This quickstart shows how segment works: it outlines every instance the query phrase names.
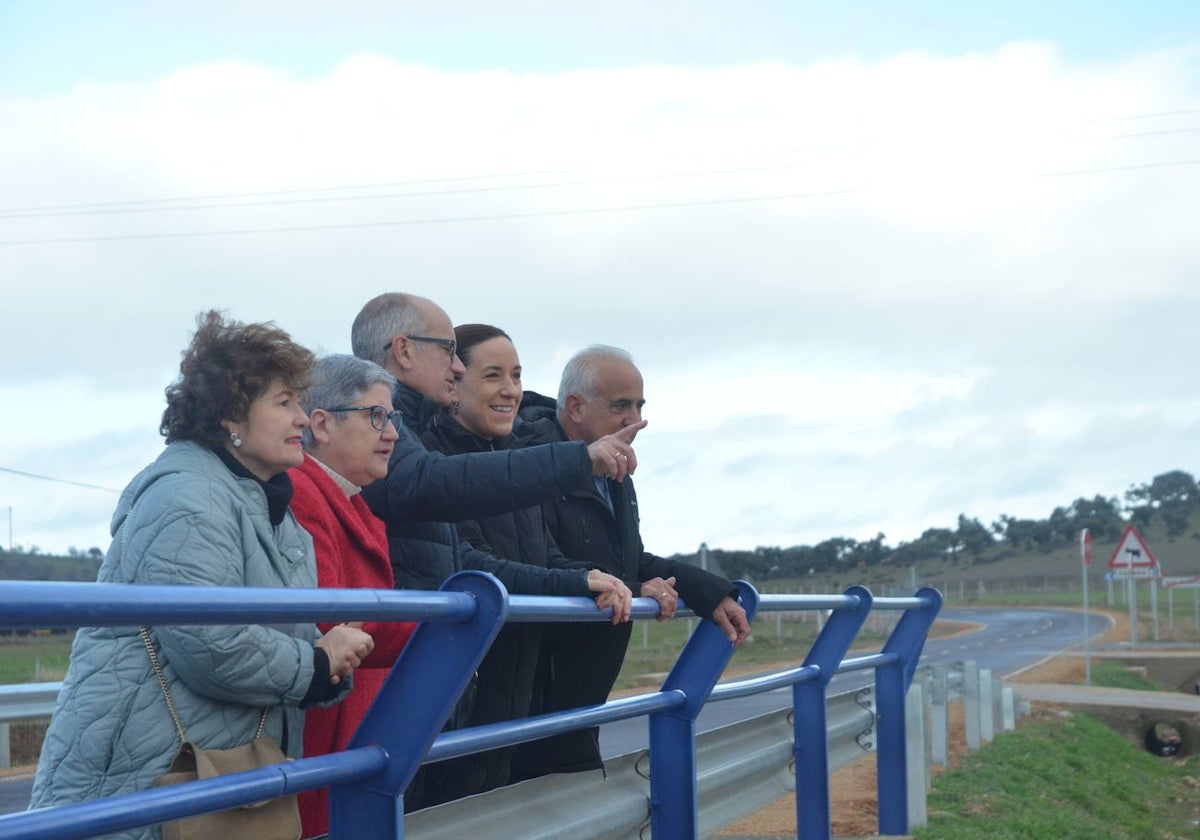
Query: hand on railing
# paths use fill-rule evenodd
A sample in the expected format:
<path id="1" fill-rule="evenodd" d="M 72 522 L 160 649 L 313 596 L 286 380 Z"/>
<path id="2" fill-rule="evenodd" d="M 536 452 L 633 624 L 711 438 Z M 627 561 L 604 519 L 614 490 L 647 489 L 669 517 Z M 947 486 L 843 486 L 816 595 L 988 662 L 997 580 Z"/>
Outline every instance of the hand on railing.
<path id="1" fill-rule="evenodd" d="M 739 604 L 727 595 L 715 608 L 711 618 L 722 630 L 727 638 L 735 647 L 739 647 L 750 636 L 750 628 L 745 611 Z"/>
<path id="2" fill-rule="evenodd" d="M 642 597 L 652 597 L 658 602 L 660 610 L 658 616 L 659 622 L 673 617 L 676 611 L 678 602 L 678 594 L 674 587 L 677 579 L 673 576 L 666 579 L 659 577 L 653 578 L 642 582 L 640 593 Z"/>
<path id="3" fill-rule="evenodd" d="M 632 603 L 632 592 L 621 579 L 599 570 L 589 570 L 587 577 L 589 590 L 595 594 L 595 600 L 598 609 L 612 608 L 612 624 L 616 625 L 630 620 Z"/>
<path id="4" fill-rule="evenodd" d="M 351 622 L 334 626 L 316 642 L 315 646 L 325 651 L 330 660 L 330 682 L 335 685 L 340 683 L 342 677 L 350 675 L 370 653 L 374 647 L 374 642 L 371 636 L 362 630 L 362 622 Z"/>

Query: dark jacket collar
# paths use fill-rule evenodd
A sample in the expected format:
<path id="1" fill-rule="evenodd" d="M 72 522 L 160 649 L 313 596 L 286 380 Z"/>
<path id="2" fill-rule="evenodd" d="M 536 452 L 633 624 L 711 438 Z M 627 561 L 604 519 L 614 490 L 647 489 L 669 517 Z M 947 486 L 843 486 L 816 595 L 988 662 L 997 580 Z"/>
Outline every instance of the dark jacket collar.
<path id="1" fill-rule="evenodd" d="M 555 400 L 532 391 L 525 391 L 519 408 L 517 421 L 514 427 L 514 435 L 523 445 L 564 441 L 569 439 L 559 424 L 557 418 L 557 404 Z"/>
<path id="2" fill-rule="evenodd" d="M 293 494 L 292 483 L 286 471 L 275 476 L 266 482 L 257 477 L 224 447 L 217 447 L 213 451 L 234 475 L 255 481 L 262 487 L 267 501 L 269 520 L 274 527 L 282 523 Z"/>
<path id="3" fill-rule="evenodd" d="M 418 433 L 428 428 L 441 412 L 441 407 L 433 400 L 424 396 L 414 389 L 399 381 L 393 392 L 394 407 L 401 412 L 405 426 Z"/>
<path id="4" fill-rule="evenodd" d="M 510 441 L 506 438 L 492 440 L 481 437 L 468 430 L 452 417 L 445 412 L 440 412 L 433 420 L 432 426 L 434 433 L 446 441 L 453 452 L 478 452 L 512 448 Z"/>

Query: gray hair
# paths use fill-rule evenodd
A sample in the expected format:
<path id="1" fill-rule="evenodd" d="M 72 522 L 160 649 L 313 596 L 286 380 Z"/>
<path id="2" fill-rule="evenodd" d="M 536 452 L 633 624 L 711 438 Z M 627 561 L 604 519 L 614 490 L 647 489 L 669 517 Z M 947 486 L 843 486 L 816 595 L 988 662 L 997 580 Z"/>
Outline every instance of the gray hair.
<path id="1" fill-rule="evenodd" d="M 596 382 L 596 370 L 602 363 L 610 361 L 619 361 L 634 365 L 633 358 L 627 351 L 610 345 L 595 344 L 580 350 L 565 365 L 560 382 L 557 398 L 557 408 L 564 411 L 567 395 L 574 394 L 589 399 L 595 396 Z"/>
<path id="2" fill-rule="evenodd" d="M 427 321 L 419 306 L 426 299 L 403 293 L 385 293 L 374 298 L 364 305 L 354 320 L 351 331 L 351 344 L 353 353 L 356 357 L 384 366 L 390 350 L 389 341 L 399 334 L 418 335 L 426 331 Z"/>
<path id="3" fill-rule="evenodd" d="M 307 414 L 317 408 L 327 408 L 355 404 L 368 389 L 377 384 L 385 384 L 390 392 L 395 388 L 396 379 L 378 364 L 346 354 L 331 354 L 318 359 L 312 369 L 310 386 L 300 399 L 301 406 Z M 310 452 L 315 444 L 310 425 L 302 431 L 302 447 Z"/>

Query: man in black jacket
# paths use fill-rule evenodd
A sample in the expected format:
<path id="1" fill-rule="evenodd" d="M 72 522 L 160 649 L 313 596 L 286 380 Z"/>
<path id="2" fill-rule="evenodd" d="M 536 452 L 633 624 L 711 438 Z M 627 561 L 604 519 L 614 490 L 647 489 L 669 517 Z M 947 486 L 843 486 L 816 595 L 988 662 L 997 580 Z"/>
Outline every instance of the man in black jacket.
<path id="1" fill-rule="evenodd" d="M 436 589 L 451 573 L 463 569 L 481 569 L 495 574 L 512 593 L 574 595 L 599 592 L 604 605 L 628 613 L 627 592 L 607 575 L 587 575 L 577 570 L 550 570 L 496 559 L 460 541 L 449 523 L 528 507 L 590 485 L 592 476 L 603 474 L 619 483 L 636 468 L 636 456 L 630 444 L 643 424 L 635 424 L 587 443 L 559 443 L 526 449 L 448 456 L 428 451 L 418 437 L 438 411 L 451 405 L 455 376 L 464 370 L 455 353 L 454 331 L 447 313 L 430 300 L 412 295 L 390 292 L 370 300 L 355 319 L 351 335 L 354 355 L 378 363 L 399 380 L 392 399 L 403 419 L 386 478 L 362 490 L 365 502 L 386 525 L 397 588 Z"/>
<path id="2" fill-rule="evenodd" d="M 365 502 L 385 522 L 396 588 L 435 589 L 450 575 L 465 568 L 492 572 L 511 594 L 594 596 L 599 609 L 613 608 L 612 621 L 627 624 L 632 594 L 620 579 L 601 570 L 585 568 L 549 568 L 497 558 L 460 540 L 453 522 L 499 514 L 531 506 L 591 484 L 592 475 L 599 473 L 622 482 L 637 464 L 631 443 L 641 425 L 590 443 L 559 443 L 516 450 L 449 455 L 428 451 L 418 436 L 438 412 L 452 403 L 454 378 L 464 370 L 456 355 L 454 332 L 448 315 L 432 301 L 412 295 L 389 293 L 374 298 L 363 307 L 352 326 L 352 347 L 356 356 L 376 362 L 398 379 L 392 401 L 402 417 L 387 477 L 361 490 Z M 444 802 L 448 795 L 447 765 L 432 765 L 432 770 L 423 767 L 405 795 L 406 811 Z"/>
<path id="3" fill-rule="evenodd" d="M 662 617 L 669 617 L 675 611 L 677 592 L 697 615 L 712 618 L 736 647 L 746 640 L 750 630 L 744 609 L 737 602 L 737 589 L 727 580 L 692 565 L 667 560 L 644 551 L 640 533 L 638 507 L 632 479 L 617 482 L 599 475 L 585 487 L 565 491 L 559 498 L 543 505 L 545 519 L 562 553 L 588 568 L 601 569 L 623 579 L 637 593 L 658 600 Z M 524 393 L 517 432 L 526 442 L 573 441 L 593 442 L 624 429 L 641 426 L 644 401 L 642 377 L 628 353 L 616 348 L 597 345 L 581 351 L 565 365 L 557 402 L 531 392 Z M 545 713 L 605 702 L 622 665 L 632 626 L 628 623 L 617 626 L 584 623 L 555 625 L 544 630 L 540 673 L 540 708 L 535 704 L 534 713 Z M 556 772 L 572 772 L 601 768 L 597 727 L 520 745 L 514 760 L 514 778 L 529 778 Z"/>

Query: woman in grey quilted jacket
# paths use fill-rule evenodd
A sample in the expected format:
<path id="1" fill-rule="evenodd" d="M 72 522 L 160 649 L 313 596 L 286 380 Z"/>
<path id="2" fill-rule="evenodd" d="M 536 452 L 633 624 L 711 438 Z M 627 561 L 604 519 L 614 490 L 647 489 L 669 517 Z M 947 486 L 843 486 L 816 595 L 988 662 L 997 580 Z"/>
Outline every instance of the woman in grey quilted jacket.
<path id="1" fill-rule="evenodd" d="M 301 433 L 309 421 L 297 402 L 314 360 L 312 354 L 272 324 L 239 324 L 210 311 L 198 319 L 198 329 L 182 360 L 179 377 L 169 388 L 161 428 L 168 444 L 160 457 L 136 476 L 121 496 L 110 527 L 114 538 L 99 572 L 100 582 L 265 587 L 316 587 L 312 540 L 290 514 L 291 485 L 285 470 L 302 462 Z M 263 708 L 268 709 L 265 731 L 292 758 L 301 755 L 304 706 L 335 702 L 348 687 L 350 673 L 373 648 L 372 638 L 353 625 L 337 625 L 322 637 L 313 624 L 186 626 L 155 625 L 150 632 L 187 738 L 202 748 L 225 749 L 253 739 Z M 43 746 L 32 795 L 32 809 L 148 788 L 167 768 L 181 745 L 138 627 L 80 628 L 73 644 L 69 669 Z M 111 836 L 158 839 L 158 826 Z"/>

